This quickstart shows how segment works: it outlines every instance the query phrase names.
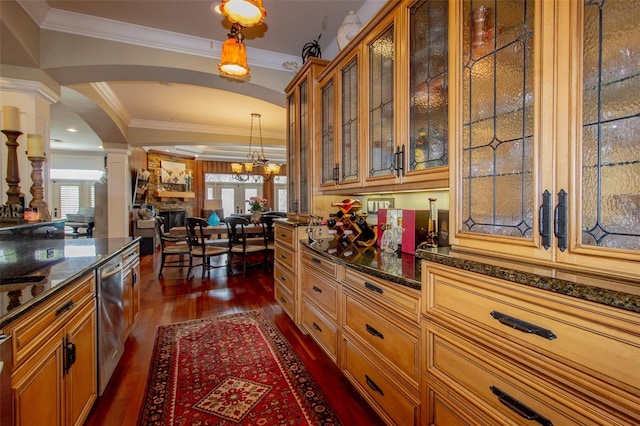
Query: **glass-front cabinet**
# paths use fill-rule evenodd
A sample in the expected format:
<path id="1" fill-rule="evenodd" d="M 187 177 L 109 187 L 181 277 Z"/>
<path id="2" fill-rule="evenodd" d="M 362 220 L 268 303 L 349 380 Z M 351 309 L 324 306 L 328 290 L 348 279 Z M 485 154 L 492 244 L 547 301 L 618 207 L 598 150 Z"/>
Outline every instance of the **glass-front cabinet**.
<path id="1" fill-rule="evenodd" d="M 359 51 L 356 49 L 342 59 L 338 65 L 330 72 L 322 76 L 319 86 L 320 90 L 320 134 L 319 139 L 321 143 L 320 152 L 320 180 L 319 185 L 321 189 L 342 189 L 358 187 L 362 185 L 361 173 L 359 139 L 360 132 L 359 95 Z"/>
<path id="2" fill-rule="evenodd" d="M 425 180 L 448 187 L 449 150 L 448 145 L 448 46 L 448 0 L 421 0 L 412 2 L 408 8 L 409 36 L 408 67 L 404 67 L 399 71 L 408 70 L 409 76 L 401 75 L 401 80 L 408 81 L 409 121 L 406 150 L 402 151 L 406 173 L 403 181 Z"/>
<path id="3" fill-rule="evenodd" d="M 288 197 L 288 216 L 293 219 L 304 219 L 311 213 L 312 183 L 314 177 L 312 165 L 312 150 L 315 145 L 314 140 L 314 125 L 317 121 L 313 106 L 316 87 L 316 78 L 328 61 L 315 58 L 309 58 L 298 72 L 285 90 L 287 98 L 287 135 Z"/>
<path id="4" fill-rule="evenodd" d="M 388 2 L 372 20 L 321 75 L 320 90 L 321 105 L 319 138 L 322 142 L 318 162 L 321 173 L 318 182 L 321 190 L 337 192 L 342 189 L 391 190 L 445 188 L 449 186 L 448 112 L 448 61 L 448 2 L 444 0 L 412 0 L 401 2 Z"/>
<path id="5" fill-rule="evenodd" d="M 640 14 L 640 3 L 618 0 L 494 2 L 465 0 L 451 3 L 451 18 L 459 30 L 451 44 L 450 76 L 451 86 L 461 88 L 450 94 L 450 122 L 453 166 L 451 179 L 458 184 L 451 188 L 452 212 L 456 226 L 453 245 L 485 253 L 494 253 L 505 257 L 524 258 L 624 276 L 637 274 L 640 251 L 640 58 L 640 28 L 633 16 Z"/>

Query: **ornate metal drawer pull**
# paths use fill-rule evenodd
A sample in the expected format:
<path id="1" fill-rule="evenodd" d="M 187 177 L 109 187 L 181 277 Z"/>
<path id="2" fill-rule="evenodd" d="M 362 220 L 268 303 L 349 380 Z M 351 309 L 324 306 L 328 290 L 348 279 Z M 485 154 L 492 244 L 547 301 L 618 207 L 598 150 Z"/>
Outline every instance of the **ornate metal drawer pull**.
<path id="1" fill-rule="evenodd" d="M 550 340 L 556 339 L 557 337 L 551 330 L 543 328 L 539 326 L 535 325 L 496 311 L 493 311 L 489 314 L 495 319 L 504 324 L 520 331 L 537 335 Z"/>
<path id="2" fill-rule="evenodd" d="M 377 330 L 373 327 L 368 324 L 365 325 L 365 326 L 368 333 L 369 333 L 372 335 L 381 339 L 384 339 L 384 335 Z"/>
<path id="3" fill-rule="evenodd" d="M 314 257 L 311 258 L 311 259 L 313 263 L 320 264 L 323 262 L 321 260 Z"/>
<path id="4" fill-rule="evenodd" d="M 491 391 L 497 396 L 500 402 L 519 415 L 528 420 L 535 421 L 544 426 L 553 426 L 553 423 L 548 419 L 542 416 L 519 401 L 504 392 L 495 386 L 490 386 Z"/>
<path id="5" fill-rule="evenodd" d="M 321 289 L 318 287 L 314 285 L 313 288 L 312 286 L 313 291 L 320 293 L 322 293 L 322 289 Z"/>
<path id="6" fill-rule="evenodd" d="M 384 393 L 371 378 L 367 375 L 365 375 L 365 379 L 368 386 L 373 390 L 384 396 Z"/>
<path id="7" fill-rule="evenodd" d="M 322 332 L 322 330 L 314 321 L 312 324 L 315 329 L 320 332 Z"/>
<path id="8" fill-rule="evenodd" d="M 372 291 L 376 292 L 380 294 L 383 294 L 384 290 L 379 287 L 369 282 L 365 281 L 364 284 L 366 288 Z"/>

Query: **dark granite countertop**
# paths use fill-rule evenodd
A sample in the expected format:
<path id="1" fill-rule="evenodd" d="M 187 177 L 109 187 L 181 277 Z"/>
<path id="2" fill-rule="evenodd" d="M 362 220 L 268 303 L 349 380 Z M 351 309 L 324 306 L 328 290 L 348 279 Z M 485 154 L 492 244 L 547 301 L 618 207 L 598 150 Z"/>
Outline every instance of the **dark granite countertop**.
<path id="1" fill-rule="evenodd" d="M 63 250 L 63 257 L 45 267 L 29 272 L 28 277 L 43 277 L 41 281 L 35 282 L 19 282 L 0 285 L 0 331 L 9 324 L 25 313 L 35 308 L 47 299 L 78 278 L 101 265 L 114 256 L 124 251 L 134 244 L 139 242 L 140 238 L 125 237 L 127 238 L 66 239 L 59 240 Z"/>
<path id="2" fill-rule="evenodd" d="M 416 251 L 416 257 L 429 261 L 489 276 L 578 298 L 635 312 L 640 312 L 640 281 L 611 279 L 607 277 L 582 274 L 529 264 L 476 255 L 444 247 L 431 249 L 421 249 Z"/>
<path id="3" fill-rule="evenodd" d="M 358 271 L 405 286 L 419 290 L 421 285 L 420 261 L 413 255 L 402 253 L 386 253 L 375 247 L 359 247 L 352 244 L 344 248 L 336 239 L 322 239 L 311 243 L 306 240 L 301 240 L 301 243 L 315 252 L 337 263 Z"/>

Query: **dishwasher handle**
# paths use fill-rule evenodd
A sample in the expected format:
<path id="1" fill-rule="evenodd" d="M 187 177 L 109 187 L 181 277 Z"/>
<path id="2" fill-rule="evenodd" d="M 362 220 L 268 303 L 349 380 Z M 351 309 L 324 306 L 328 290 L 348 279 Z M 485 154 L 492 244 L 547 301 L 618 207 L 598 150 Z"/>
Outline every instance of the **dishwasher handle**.
<path id="1" fill-rule="evenodd" d="M 100 277 L 101 281 L 103 281 L 107 280 L 111 277 L 121 272 L 123 268 L 123 263 L 119 261 L 118 265 L 113 268 L 109 270 L 101 270 Z"/>

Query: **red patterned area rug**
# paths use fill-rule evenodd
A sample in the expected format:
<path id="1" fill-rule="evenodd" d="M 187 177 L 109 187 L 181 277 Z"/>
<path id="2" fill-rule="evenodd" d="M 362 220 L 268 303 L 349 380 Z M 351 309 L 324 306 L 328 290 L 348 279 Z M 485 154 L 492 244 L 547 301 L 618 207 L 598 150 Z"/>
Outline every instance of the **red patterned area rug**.
<path id="1" fill-rule="evenodd" d="M 143 408 L 140 415 L 139 425 L 266 425 L 337 425 L 341 424 L 322 392 L 286 339 L 261 310 L 184 322 L 158 327 L 154 351 Z"/>

